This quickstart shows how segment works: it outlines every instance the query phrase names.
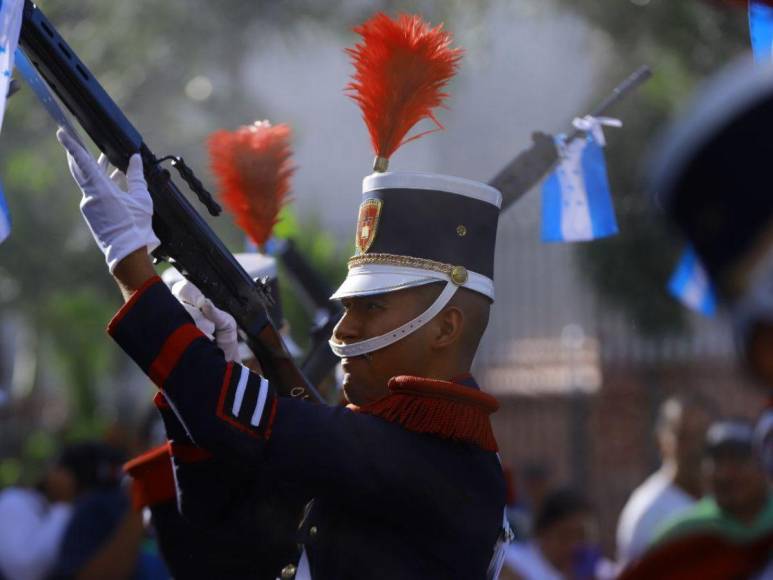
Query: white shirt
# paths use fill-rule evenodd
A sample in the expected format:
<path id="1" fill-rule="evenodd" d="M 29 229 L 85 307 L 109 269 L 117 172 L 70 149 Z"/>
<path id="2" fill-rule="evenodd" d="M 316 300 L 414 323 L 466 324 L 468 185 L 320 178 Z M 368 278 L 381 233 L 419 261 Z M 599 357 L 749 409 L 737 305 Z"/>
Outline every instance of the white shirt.
<path id="1" fill-rule="evenodd" d="M 49 507 L 48 503 L 42 495 L 32 490 L 17 488 L 9 488 L 0 492 L 0 572 L 10 580 L 41 580 L 50 572 L 56 560 L 63 535 L 72 513 L 71 506 L 64 504 L 54 504 Z"/>
<path id="2" fill-rule="evenodd" d="M 650 476 L 632 493 L 621 513 L 617 530 L 617 552 L 618 562 L 624 565 L 640 555 L 647 549 L 659 527 L 667 520 L 693 505 L 696 500 L 680 488 L 673 484 L 670 476 L 661 469 Z"/>
<path id="3" fill-rule="evenodd" d="M 563 580 L 561 573 L 552 566 L 549 561 L 544 558 L 536 542 L 530 541 L 528 542 L 512 542 L 507 548 L 505 556 L 504 566 L 514 571 L 525 580 Z"/>

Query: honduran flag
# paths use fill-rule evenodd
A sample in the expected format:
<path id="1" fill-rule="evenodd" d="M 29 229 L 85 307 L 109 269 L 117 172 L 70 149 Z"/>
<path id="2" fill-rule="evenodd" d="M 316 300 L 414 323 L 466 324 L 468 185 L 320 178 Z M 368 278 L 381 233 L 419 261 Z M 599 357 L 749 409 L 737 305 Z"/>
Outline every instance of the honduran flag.
<path id="1" fill-rule="evenodd" d="M 24 0 L 0 0 L 0 128 L 1 130 L 12 75 L 15 53 L 21 28 L 22 14 Z M 6 239 L 10 233 L 11 225 L 10 215 L 2 189 L 2 185 L 0 183 L 0 242 Z"/>
<path id="2" fill-rule="evenodd" d="M 769 62 L 773 56 L 773 7 L 767 3 L 756 0 L 750 0 L 749 5 L 749 20 L 750 34 L 753 53 L 755 60 L 759 62 Z"/>
<path id="3" fill-rule="evenodd" d="M 24 0 L 0 0 L 0 129 L 4 115 L 6 102 L 12 75 L 15 53 L 21 28 L 22 14 Z"/>
<path id="4" fill-rule="evenodd" d="M 4 241 L 10 234 L 11 228 L 11 220 L 10 213 L 7 206 L 1 183 L 0 184 L 0 242 Z"/>
<path id="5" fill-rule="evenodd" d="M 563 135 L 556 138 L 561 158 L 560 164 L 543 185 L 542 206 L 542 240 L 546 242 L 564 242 L 585 241 L 615 235 L 618 231 L 607 175 L 602 145 L 599 141 L 599 131 L 591 130 L 583 137 L 564 145 Z"/>
<path id="6" fill-rule="evenodd" d="M 669 291 L 676 299 L 689 308 L 706 316 L 711 316 L 715 315 L 717 302 L 714 288 L 701 262 L 692 247 L 688 246 L 684 251 L 675 271 L 670 280 L 668 286 Z"/>

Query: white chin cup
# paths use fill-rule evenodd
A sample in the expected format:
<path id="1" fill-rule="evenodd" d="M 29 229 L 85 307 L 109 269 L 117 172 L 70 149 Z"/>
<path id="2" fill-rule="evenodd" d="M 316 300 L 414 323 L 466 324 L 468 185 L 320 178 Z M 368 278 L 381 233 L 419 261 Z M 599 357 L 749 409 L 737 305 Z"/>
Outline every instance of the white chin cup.
<path id="1" fill-rule="evenodd" d="M 392 331 L 379 336 L 346 345 L 330 340 L 329 344 L 334 354 L 341 358 L 356 357 L 382 349 L 400 340 L 416 331 L 435 317 L 449 302 L 459 287 L 449 280 L 441 293 L 431 306 L 420 315 Z"/>

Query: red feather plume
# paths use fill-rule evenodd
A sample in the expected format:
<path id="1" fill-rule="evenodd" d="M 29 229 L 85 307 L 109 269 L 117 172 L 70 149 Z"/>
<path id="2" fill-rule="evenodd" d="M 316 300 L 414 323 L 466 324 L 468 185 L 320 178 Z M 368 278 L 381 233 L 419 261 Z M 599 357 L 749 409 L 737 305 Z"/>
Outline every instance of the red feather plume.
<path id="1" fill-rule="evenodd" d="M 243 126 L 234 131 L 219 130 L 212 133 L 208 140 L 211 167 L 217 178 L 222 202 L 233 215 L 238 226 L 259 246 L 263 245 L 270 237 L 281 209 L 289 200 L 290 179 L 295 169 L 291 164 L 291 151 L 290 146 L 291 128 L 283 124 L 272 126 L 266 120 L 247 126 Z"/>
<path id="2" fill-rule="evenodd" d="M 432 112 L 435 107 L 441 106 L 447 95 L 441 91 L 457 70 L 463 50 L 450 48 L 451 36 L 439 25 L 433 28 L 417 15 L 401 14 L 395 21 L 383 13 L 379 13 L 353 30 L 362 37 L 362 42 L 347 50 L 355 67 L 351 82 L 347 87 L 348 95 L 359 104 L 377 156 L 388 158 L 401 145 L 429 133 L 443 128 Z M 406 139 L 406 135 L 413 126 L 426 117 L 434 122 L 437 128 Z"/>

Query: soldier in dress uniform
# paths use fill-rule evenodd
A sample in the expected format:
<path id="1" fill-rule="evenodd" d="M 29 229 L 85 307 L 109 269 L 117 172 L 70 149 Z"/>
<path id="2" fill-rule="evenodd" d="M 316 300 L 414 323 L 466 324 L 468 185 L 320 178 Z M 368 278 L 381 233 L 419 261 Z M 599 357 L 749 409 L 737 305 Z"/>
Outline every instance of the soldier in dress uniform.
<path id="1" fill-rule="evenodd" d="M 202 525 L 215 524 L 242 507 L 241 497 L 227 479 L 199 471 L 200 463 L 217 459 L 246 474 L 260 473 L 272 481 L 290 485 L 313 502 L 305 518 L 302 536 L 304 550 L 298 566 L 287 566 L 282 575 L 312 578 L 496 578 L 507 533 L 504 521 L 505 485 L 489 415 L 499 407 L 494 398 L 482 392 L 469 372 L 493 301 L 493 257 L 501 194 L 487 185 L 456 177 L 421 173 L 385 172 L 387 159 L 413 125 L 441 102 L 438 93 L 455 67 L 458 51 L 448 51 L 449 37 L 440 27 L 431 28 L 416 17 L 403 16 L 396 22 L 381 14 L 359 29 L 364 37 L 381 35 L 382 42 L 402 44 L 394 52 L 370 51 L 375 60 L 388 56 L 383 72 L 407 71 L 401 92 L 374 90 L 378 97 L 398 98 L 398 110 L 381 108 L 386 132 L 397 139 L 384 151 L 377 149 L 377 172 L 365 178 L 356 235 L 357 253 L 350 261 L 348 276 L 334 296 L 346 310 L 330 341 L 334 352 L 342 358 L 348 407 L 329 407 L 277 396 L 268 380 L 231 361 L 200 330 L 156 274 L 146 251 L 155 244 L 149 216 L 130 211 L 123 192 L 105 176 L 87 152 L 65 133 L 59 132 L 73 176 L 85 195 L 80 208 L 127 302 L 108 325 L 108 332 L 156 384 L 196 450 L 184 457 L 174 454 L 176 432 L 170 432 L 182 514 Z M 145 206 L 150 202 L 147 190 L 136 186 L 143 180 L 141 158 L 134 155 L 126 174 Z M 443 75 L 423 74 L 422 58 L 439 64 Z M 401 106 L 418 115 L 398 124 Z"/>
<path id="2" fill-rule="evenodd" d="M 770 161 L 773 157 L 770 133 L 773 126 L 773 69 L 744 61 L 737 63 L 713 79 L 685 115 L 674 125 L 657 146 L 647 174 L 657 201 L 695 249 L 719 297 L 732 317 L 738 349 L 747 369 L 759 379 L 758 383 L 773 400 L 773 231 L 773 197 L 770 193 Z M 740 543 L 717 527 L 694 531 L 688 536 L 659 544 L 623 574 L 622 578 L 725 578 L 768 577 L 773 571 L 769 556 L 773 550 L 773 534 L 760 525 L 761 534 Z M 773 413 L 770 408 L 763 411 L 757 425 L 756 450 L 773 475 L 773 449 L 770 445 Z"/>

